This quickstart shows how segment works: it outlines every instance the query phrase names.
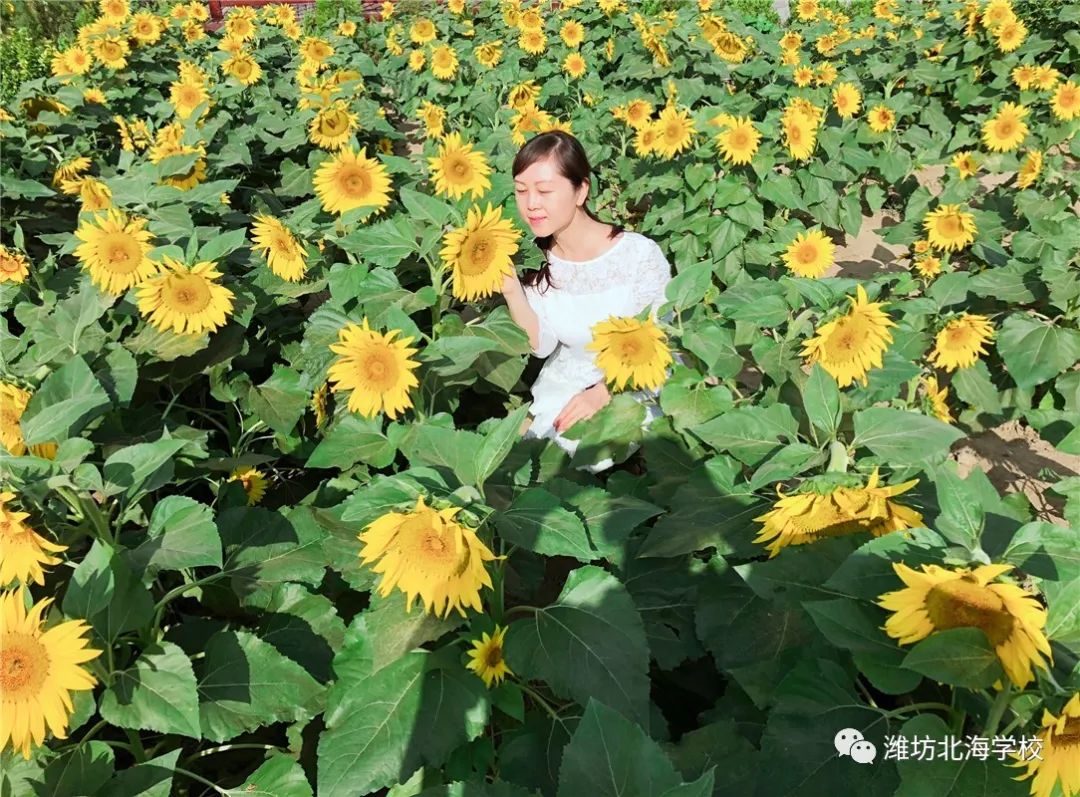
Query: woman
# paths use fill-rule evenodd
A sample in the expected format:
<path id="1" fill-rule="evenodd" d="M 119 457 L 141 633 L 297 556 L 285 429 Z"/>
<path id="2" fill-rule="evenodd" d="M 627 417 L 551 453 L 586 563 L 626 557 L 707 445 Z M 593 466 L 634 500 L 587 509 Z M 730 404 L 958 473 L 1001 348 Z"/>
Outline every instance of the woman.
<path id="1" fill-rule="evenodd" d="M 579 442 L 562 436 L 564 432 L 602 409 L 612 398 L 593 352 L 585 348 L 592 340 L 591 326 L 612 316 L 634 316 L 650 305 L 654 314 L 663 303 L 672 268 L 657 244 L 645 236 L 601 221 L 586 207 L 591 171 L 584 149 L 575 137 L 559 130 L 533 136 L 516 155 L 512 169 L 519 214 L 536 235 L 535 242 L 546 256 L 545 266 L 520 277 L 506 277 L 502 289 L 512 318 L 528 334 L 533 355 L 548 359 L 532 387 L 531 423 L 524 437 L 548 438 L 573 455 Z M 638 391 L 630 394 L 646 404 L 645 427 L 661 414 L 656 400 L 659 391 Z M 596 473 L 613 466 L 612 458 L 581 468 Z"/>

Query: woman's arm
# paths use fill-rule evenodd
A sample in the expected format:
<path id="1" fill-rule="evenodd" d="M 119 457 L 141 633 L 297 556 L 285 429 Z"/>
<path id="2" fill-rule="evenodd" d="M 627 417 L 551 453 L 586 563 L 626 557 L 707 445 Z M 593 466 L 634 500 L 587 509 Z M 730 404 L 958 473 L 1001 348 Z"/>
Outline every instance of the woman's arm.
<path id="1" fill-rule="evenodd" d="M 525 331 L 529 339 L 530 347 L 535 356 L 545 358 L 553 352 L 558 342 L 543 318 L 542 309 L 533 307 L 527 299 L 524 288 L 516 276 L 506 275 L 504 279 L 502 289 L 512 320 Z"/>

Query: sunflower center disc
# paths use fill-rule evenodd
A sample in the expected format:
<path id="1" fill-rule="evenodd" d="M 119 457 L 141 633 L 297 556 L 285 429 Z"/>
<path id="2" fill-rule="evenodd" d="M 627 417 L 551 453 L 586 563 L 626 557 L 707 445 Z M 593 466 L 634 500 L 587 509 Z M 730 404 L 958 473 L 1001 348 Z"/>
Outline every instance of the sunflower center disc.
<path id="1" fill-rule="evenodd" d="M 35 638 L 24 634 L 9 632 L 0 637 L 0 689 L 7 699 L 33 696 L 38 693 L 48 673 L 49 660 L 46 648 Z"/>
<path id="2" fill-rule="evenodd" d="M 488 667 L 497 667 L 502 661 L 502 651 L 500 646 L 494 645 L 489 648 L 485 657 L 485 662 Z"/>
<path id="3" fill-rule="evenodd" d="M 1066 721 L 1064 729 L 1061 733 L 1054 733 L 1052 739 L 1054 748 L 1065 747 L 1080 748 L 1080 718 L 1071 718 Z"/>
<path id="4" fill-rule="evenodd" d="M 1002 601 L 991 589 L 964 578 L 939 584 L 930 589 L 926 601 L 926 608 L 931 621 L 937 631 L 962 627 L 978 627 L 984 632 L 993 646 L 997 647 L 1006 641 L 1012 633 L 1015 620 L 1005 609 Z"/>

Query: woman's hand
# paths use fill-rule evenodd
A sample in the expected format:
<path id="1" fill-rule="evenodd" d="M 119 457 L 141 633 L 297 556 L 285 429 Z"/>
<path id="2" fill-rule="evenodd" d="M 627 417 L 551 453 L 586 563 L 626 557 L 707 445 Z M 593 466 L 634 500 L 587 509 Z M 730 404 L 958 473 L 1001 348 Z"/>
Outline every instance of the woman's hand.
<path id="1" fill-rule="evenodd" d="M 556 431 L 560 434 L 572 427 L 577 421 L 589 419 L 610 402 L 612 397 L 605 383 L 601 382 L 586 389 L 572 398 L 558 415 L 553 424 Z"/>

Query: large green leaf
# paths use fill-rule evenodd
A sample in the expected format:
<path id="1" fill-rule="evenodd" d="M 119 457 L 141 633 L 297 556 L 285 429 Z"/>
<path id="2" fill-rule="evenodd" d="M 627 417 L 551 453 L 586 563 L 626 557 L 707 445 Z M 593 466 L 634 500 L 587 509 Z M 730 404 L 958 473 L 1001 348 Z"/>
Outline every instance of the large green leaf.
<path id="1" fill-rule="evenodd" d="M 245 779 L 243 785 L 225 792 L 232 797 L 312 797 L 313 792 L 303 768 L 297 760 L 287 755 L 274 754 Z"/>
<path id="2" fill-rule="evenodd" d="M 98 797 L 169 797 L 172 793 L 174 771 L 182 749 L 178 747 L 170 752 L 119 771 L 111 780 L 106 783 L 98 793 Z"/>
<path id="3" fill-rule="evenodd" d="M 154 600 L 126 562 L 115 550 L 98 540 L 75 569 L 63 601 L 64 612 L 69 616 L 87 620 L 104 641 L 111 643 L 123 632 L 141 628 L 152 619 Z"/>
<path id="4" fill-rule="evenodd" d="M 648 650 L 643 625 L 633 601 L 620 581 L 599 567 L 585 566 L 571 572 L 555 604 L 537 610 L 529 621 L 512 624 L 506 638 L 506 656 L 512 670 L 523 678 L 538 678 L 547 682 L 557 694 L 573 699 L 583 705 L 593 696 L 647 727 L 649 712 Z"/>
<path id="5" fill-rule="evenodd" d="M 306 410 L 309 402 L 309 392 L 302 384 L 301 375 L 295 370 L 281 366 L 275 366 L 273 374 L 265 382 L 252 387 L 248 398 L 252 408 L 259 418 L 275 431 L 283 435 L 289 434 Z"/>
<path id="6" fill-rule="evenodd" d="M 928 416 L 891 408 L 873 407 L 855 413 L 853 417 L 855 436 L 852 442 L 853 447 L 865 447 L 883 460 L 894 466 L 919 464 L 929 459 L 944 456 L 953 442 L 965 436 L 960 430 Z"/>
<path id="7" fill-rule="evenodd" d="M 49 761 L 41 781 L 31 783 L 36 797 L 83 797 L 94 794 L 112 777 L 114 770 L 115 758 L 111 747 L 102 741 L 93 740 L 86 744 L 68 747 L 64 752 Z"/>
<path id="8" fill-rule="evenodd" d="M 1045 323 L 1025 314 L 1015 313 L 1005 319 L 998 334 L 997 347 L 1009 372 L 1019 387 L 1029 388 L 1043 383 L 1066 370 L 1080 359 L 1080 331 Z"/>
<path id="9" fill-rule="evenodd" d="M 476 467 L 476 486 L 480 487 L 503 462 L 519 437 L 519 429 L 529 411 L 528 406 L 522 406 L 497 422 L 486 435 L 480 449 Z"/>
<path id="10" fill-rule="evenodd" d="M 173 570 L 201 566 L 222 566 L 221 542 L 215 525 L 211 508 L 185 496 L 168 496 L 154 506 L 145 539 L 128 554 L 128 561 L 137 572 L 151 576 L 162 570 Z"/>
<path id="11" fill-rule="evenodd" d="M 795 442 L 797 438 L 797 423 L 788 406 L 776 403 L 770 407 L 752 406 L 739 408 L 724 414 L 695 428 L 693 432 L 707 444 L 721 450 L 728 451 L 738 459 L 748 465 L 757 465 L 780 445 L 780 441 Z"/>
<path id="12" fill-rule="evenodd" d="M 802 389 L 804 408 L 813 427 L 823 435 L 820 442 L 826 442 L 835 438 L 841 416 L 841 401 L 839 389 L 835 380 L 819 363 L 815 363 L 807 380 Z"/>
<path id="13" fill-rule="evenodd" d="M 939 682 L 972 689 L 988 688 L 1001 678 L 1003 673 L 997 655 L 983 631 L 972 627 L 960 627 L 936 632 L 916 644 L 903 660 L 903 666 Z"/>
<path id="14" fill-rule="evenodd" d="M 1014 564 L 1025 572 L 1046 579 L 1057 581 L 1070 581 L 1080 577 L 1080 528 L 1037 521 L 1025 525 L 1016 532 L 1002 556 L 1003 561 Z"/>
<path id="15" fill-rule="evenodd" d="M 510 506 L 496 515 L 496 526 L 501 537 L 514 544 L 526 549 L 551 556 L 560 555 L 571 556 L 586 563 L 598 557 L 590 544 L 583 521 L 575 514 L 561 506 L 559 499 L 546 490 L 538 487 L 526 490 L 518 495 Z"/>
<path id="16" fill-rule="evenodd" d="M 53 441 L 60 442 L 81 432 L 88 424 L 111 408 L 111 402 L 107 392 L 81 357 L 73 357 L 70 361 L 49 375 L 31 397 L 20 421 L 25 442 L 30 445 Z"/>
<path id="17" fill-rule="evenodd" d="M 177 734 L 197 739 L 201 737 L 197 685 L 190 660 L 181 648 L 171 642 L 163 642 L 144 650 L 132 667 L 117 673 L 102 697 L 100 708 L 102 718 L 119 727 Z"/>
<path id="18" fill-rule="evenodd" d="M 308 467 L 348 469 L 359 461 L 377 468 L 385 467 L 393 461 L 397 449 L 383 430 L 381 418 L 365 418 L 350 412 L 338 417 L 305 463 Z"/>
<path id="19" fill-rule="evenodd" d="M 172 480 L 174 473 L 173 457 L 188 444 L 186 440 L 163 438 L 152 443 L 140 443 L 123 448 L 110 455 L 104 464 L 103 474 L 105 483 L 105 494 L 109 496 L 124 493 L 129 500 L 136 500 L 139 496 L 160 488 Z"/>
<path id="20" fill-rule="evenodd" d="M 216 521 L 225 552 L 223 570 L 231 577 L 233 589 L 238 596 L 245 597 L 283 582 L 291 581 L 318 584 L 323 577 L 325 564 L 322 553 L 322 541 L 325 533 L 315 522 L 300 522 L 309 519 L 305 513 L 299 513 L 295 523 L 283 514 L 260 507 L 233 507 L 220 513 Z"/>

